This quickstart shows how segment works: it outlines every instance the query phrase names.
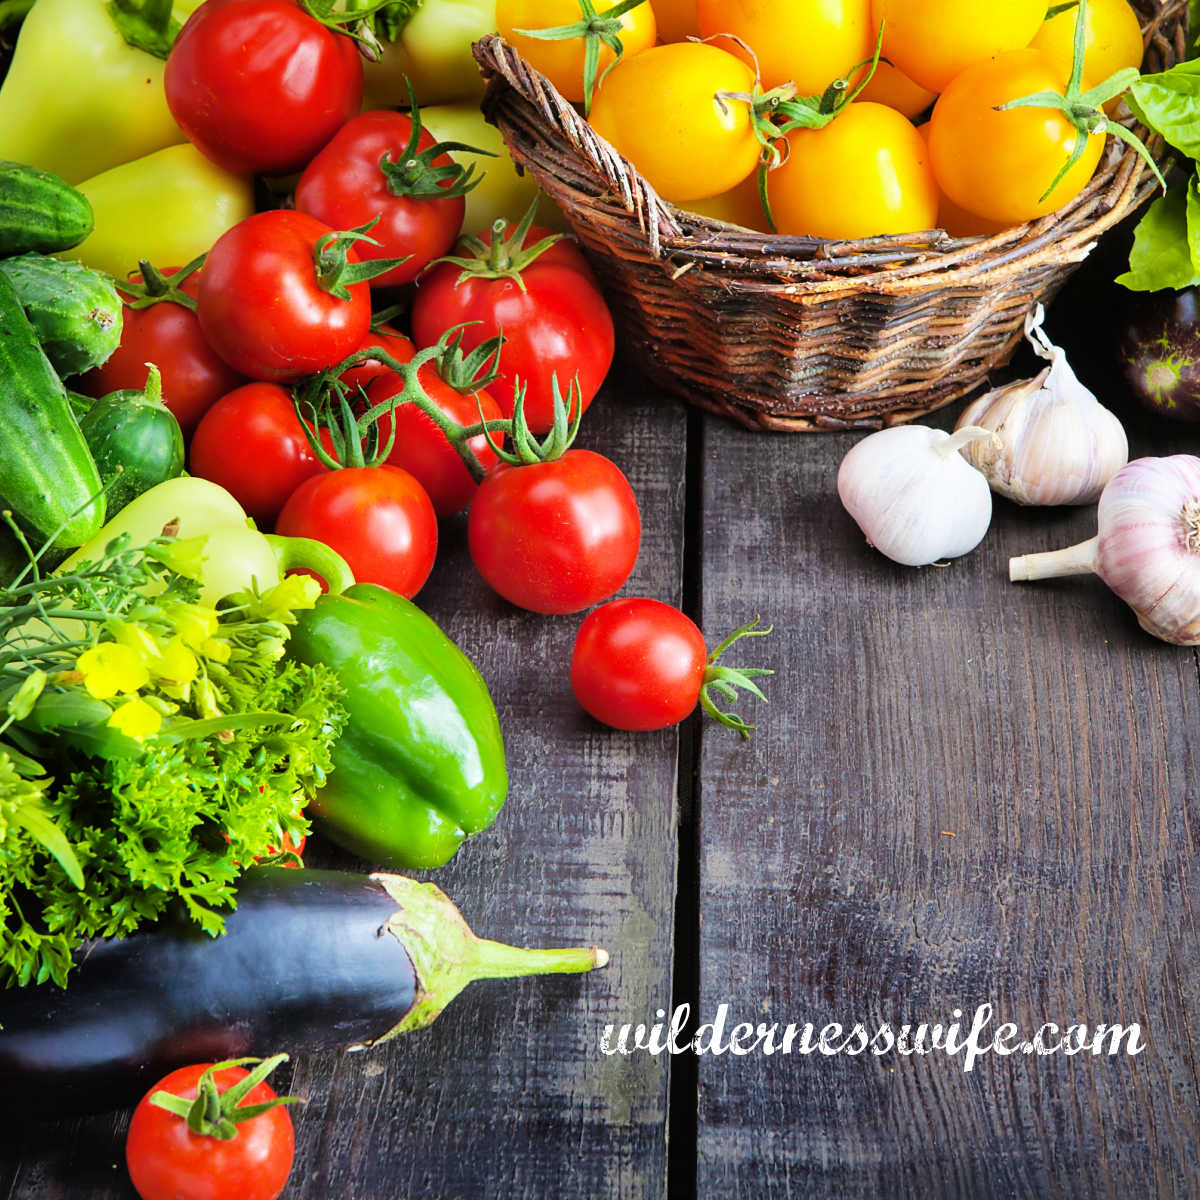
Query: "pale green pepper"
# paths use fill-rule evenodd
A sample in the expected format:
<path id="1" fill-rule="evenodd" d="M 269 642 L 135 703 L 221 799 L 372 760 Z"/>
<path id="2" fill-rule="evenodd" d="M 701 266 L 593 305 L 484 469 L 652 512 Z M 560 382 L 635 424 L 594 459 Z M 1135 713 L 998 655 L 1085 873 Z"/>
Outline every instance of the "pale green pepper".
<path id="1" fill-rule="evenodd" d="M 12 61 L 0 91 L 0 159 L 21 162 L 49 171 L 73 184 L 116 165 L 185 140 L 166 103 L 163 82 L 164 63 L 151 54 L 126 44 L 102 0 L 36 0 L 21 26 Z"/>
<path id="2" fill-rule="evenodd" d="M 252 180 L 231 174 L 209 160 L 190 144 L 169 146 L 78 183 L 78 190 L 90 201 L 94 214 L 94 230 L 80 245 L 59 254 L 122 279 L 136 269 L 140 260 L 180 267 L 208 250 L 226 230 L 255 211 Z"/>
<path id="3" fill-rule="evenodd" d="M 440 104 L 480 97 L 483 91 L 483 83 L 471 50 L 472 42 L 497 29 L 494 0 L 424 0 L 420 7 L 404 24 L 394 42 L 384 44 L 380 62 L 364 64 L 364 85 L 371 107 L 408 107 L 409 95 L 405 78 L 411 82 L 419 104 Z"/>
<path id="4" fill-rule="evenodd" d="M 262 592 L 280 582 L 285 570 L 305 567 L 322 576 L 331 592 L 339 592 L 354 582 L 346 562 L 325 544 L 308 539 L 267 536 L 255 529 L 234 497 L 218 484 L 197 477 L 178 477 L 154 486 L 119 511 L 92 540 L 82 546 L 60 565 L 56 573 L 66 573 L 86 558 L 95 560 L 109 541 L 127 532 L 133 545 L 142 545 L 161 535 L 168 524 L 179 541 L 204 536 L 200 603 L 211 605 L 227 595 L 255 586 Z"/>

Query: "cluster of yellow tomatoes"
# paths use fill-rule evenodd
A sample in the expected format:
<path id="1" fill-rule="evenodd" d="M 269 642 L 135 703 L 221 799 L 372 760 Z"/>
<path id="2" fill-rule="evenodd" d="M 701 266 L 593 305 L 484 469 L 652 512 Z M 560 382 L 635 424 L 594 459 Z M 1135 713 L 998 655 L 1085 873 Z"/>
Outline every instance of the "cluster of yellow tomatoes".
<path id="1" fill-rule="evenodd" d="M 587 109 L 594 128 L 632 163 L 663 198 L 685 208 L 758 229 L 769 228 L 758 185 L 759 161 L 769 162 L 765 189 L 777 232 L 843 239 L 943 228 L 955 235 L 985 234 L 1045 215 L 1067 203 L 1085 187 L 1099 163 L 1105 139 L 1103 126 L 1082 134 L 1066 114 L 1052 107 L 999 107 L 1039 92 L 1064 93 L 1071 75 L 1079 5 L 1045 0 L 651 0 L 497 0 L 498 30 L 570 100 L 585 100 L 585 35 L 547 39 L 532 32 L 575 25 L 619 29 L 620 57 L 608 41 L 599 45 L 598 78 Z M 1086 89 L 1143 60 L 1140 20 L 1126 0 L 1086 0 L 1082 88 Z M 865 89 L 819 128 L 802 127 L 783 117 L 792 98 L 848 95 L 865 75 L 882 29 L 882 57 Z M 1077 137 L 1087 137 L 1080 157 L 1055 184 L 1073 152 Z M 839 78 L 849 87 L 828 91 Z"/>

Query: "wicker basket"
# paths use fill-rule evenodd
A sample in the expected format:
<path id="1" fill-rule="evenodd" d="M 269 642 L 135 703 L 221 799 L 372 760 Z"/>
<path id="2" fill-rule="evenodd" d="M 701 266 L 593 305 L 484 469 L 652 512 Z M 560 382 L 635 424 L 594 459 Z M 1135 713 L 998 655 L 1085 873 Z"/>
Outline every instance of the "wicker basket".
<path id="1" fill-rule="evenodd" d="M 953 239 L 941 231 L 838 242 L 764 235 L 682 211 L 660 199 L 632 165 L 595 134 L 580 114 L 504 40 L 490 35 L 475 45 L 476 56 L 488 84 L 483 112 L 501 131 L 515 162 L 528 170 L 565 213 L 605 287 L 622 344 L 634 363 L 664 389 L 755 429 L 799 431 L 869 428 L 911 420 L 965 395 L 1010 358 L 1021 338 L 1024 316 L 1035 301 L 1048 302 L 1102 234 L 1148 198 L 1156 186 L 1148 169 L 1114 137 L 1089 188 L 1053 215 L 989 238 Z M 1160 71 L 1185 57 L 1187 0 L 1132 0 L 1143 19 L 1147 48 L 1145 71 Z M 1149 148 L 1160 158 L 1164 147 L 1155 139 Z"/>

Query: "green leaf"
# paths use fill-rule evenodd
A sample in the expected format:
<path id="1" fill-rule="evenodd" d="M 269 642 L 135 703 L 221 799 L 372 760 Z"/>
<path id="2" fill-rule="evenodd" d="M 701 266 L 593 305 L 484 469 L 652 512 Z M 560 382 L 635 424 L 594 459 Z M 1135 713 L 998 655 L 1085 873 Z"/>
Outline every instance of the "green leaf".
<path id="1" fill-rule="evenodd" d="M 1132 291 L 1176 290 L 1200 284 L 1200 194 L 1194 175 L 1187 188 L 1177 186 L 1153 202 L 1136 228 L 1134 244 L 1130 254 L 1129 270 L 1115 281 Z"/>
<path id="2" fill-rule="evenodd" d="M 375 26 L 377 34 L 386 41 L 395 41 L 409 20 L 419 8 L 421 0 L 396 0 L 375 13 Z"/>
<path id="3" fill-rule="evenodd" d="M 13 822 L 21 826 L 55 858 L 76 888 L 83 889 L 84 879 L 79 862 L 66 836 L 40 806 L 27 802 L 13 816 Z"/>
<path id="4" fill-rule="evenodd" d="M 1167 142 L 1190 158 L 1200 158 L 1200 121 L 1196 118 L 1200 107 L 1200 59 L 1181 62 L 1164 73 L 1143 76 L 1132 84 L 1128 96 L 1130 107 L 1145 125 L 1162 136 Z"/>
<path id="5" fill-rule="evenodd" d="M 173 0 L 109 0 L 107 10 L 127 44 L 165 61 L 181 26 L 172 16 Z"/>

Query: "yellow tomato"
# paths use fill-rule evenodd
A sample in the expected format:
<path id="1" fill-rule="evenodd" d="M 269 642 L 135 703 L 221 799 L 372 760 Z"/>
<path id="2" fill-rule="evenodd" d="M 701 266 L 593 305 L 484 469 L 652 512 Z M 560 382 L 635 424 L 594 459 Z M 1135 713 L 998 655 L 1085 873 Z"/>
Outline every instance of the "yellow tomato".
<path id="1" fill-rule="evenodd" d="M 574 24 L 582 19 L 578 0 L 496 0 L 496 19 L 498 32 L 537 70 L 544 74 L 566 99 L 577 102 L 584 100 L 585 38 L 581 36 L 557 40 L 545 40 L 521 35 L 518 30 L 540 30 Z M 646 2 L 620 16 L 623 58 L 633 56 L 655 44 L 657 33 L 656 18 L 651 4 Z M 599 48 L 598 77 L 613 63 L 615 57 L 612 50 L 602 43 Z M 619 0 L 592 0 L 600 17 L 609 9 L 615 7 Z"/>
<path id="2" fill-rule="evenodd" d="M 910 119 L 914 119 L 931 106 L 936 99 L 936 94 L 917 84 L 897 68 L 884 61 L 880 61 L 868 84 L 859 95 L 858 99 L 882 104 L 897 110 Z"/>
<path id="3" fill-rule="evenodd" d="M 1012 223 L 992 221 L 963 209 L 942 192 L 939 188 L 937 227 L 954 237 L 988 236 L 1010 228 Z M 930 121 L 916 127 L 928 146 Z"/>
<path id="4" fill-rule="evenodd" d="M 749 94 L 754 86 L 753 71 L 737 57 L 713 45 L 695 42 L 659 45 L 620 62 L 604 80 L 591 109 L 591 125 L 636 167 L 662 198 L 678 204 L 720 194 L 736 186 L 755 169 L 761 148 L 752 127 L 750 102 L 734 97 Z"/>
<path id="5" fill-rule="evenodd" d="M 1013 225 L 1050 213 L 1070 201 L 1086 186 L 1097 168 L 1104 144 L 1103 133 L 1089 135 L 1083 154 L 1048 196 L 1042 198 L 1070 157 L 1078 132 L 1064 114 L 1053 108 L 1023 107 L 998 112 L 998 107 L 1012 100 L 1043 91 L 1063 92 L 1067 80 L 1039 50 L 1028 49 L 1008 52 L 974 65 L 960 74 L 940 96 L 930 120 L 929 146 L 936 178 L 943 192 L 956 204 L 987 219 Z"/>
<path id="6" fill-rule="evenodd" d="M 939 93 L 966 67 L 1000 53 L 1028 46 L 1043 21 L 1048 0 L 872 0 L 874 29 L 883 21 L 888 58 L 918 85 Z"/>
<path id="7" fill-rule="evenodd" d="M 759 232 L 769 232 L 769 228 L 758 190 L 757 171 L 731 190 L 709 198 L 691 201 L 685 206 L 687 211 Z"/>
<path id="8" fill-rule="evenodd" d="M 757 62 L 763 87 L 768 89 L 793 81 L 802 95 L 821 94 L 832 81 L 846 75 L 856 64 L 872 55 L 876 27 L 871 24 L 868 0 L 696 0 L 701 34 L 707 38 L 723 33 L 738 37 L 749 49 Z M 734 50 L 737 43 L 729 42 L 729 49 Z"/>
<path id="9" fill-rule="evenodd" d="M 1084 74 L 1097 84 L 1123 68 L 1140 67 L 1145 49 L 1138 17 L 1125 0 L 1088 0 L 1085 22 Z M 1042 50 L 1065 77 L 1069 77 L 1072 67 L 1077 9 L 1070 9 L 1044 21 L 1031 43 L 1033 47 Z M 1119 101 L 1115 99 L 1105 106 L 1107 112 L 1113 111 Z"/>
<path id="10" fill-rule="evenodd" d="M 796 129 L 787 136 L 789 151 L 783 164 L 769 173 L 769 200 L 779 232 L 835 239 L 849 239 L 919 231 L 936 227 L 938 192 L 924 141 L 909 120 L 892 108 L 875 103 L 853 101 L 823 129 Z"/>
<path id="11" fill-rule="evenodd" d="M 700 36 L 700 31 L 697 13 L 697 0 L 655 0 L 653 5 L 658 29 L 659 39 L 663 42 L 672 42 L 681 41 L 690 36 Z"/>

